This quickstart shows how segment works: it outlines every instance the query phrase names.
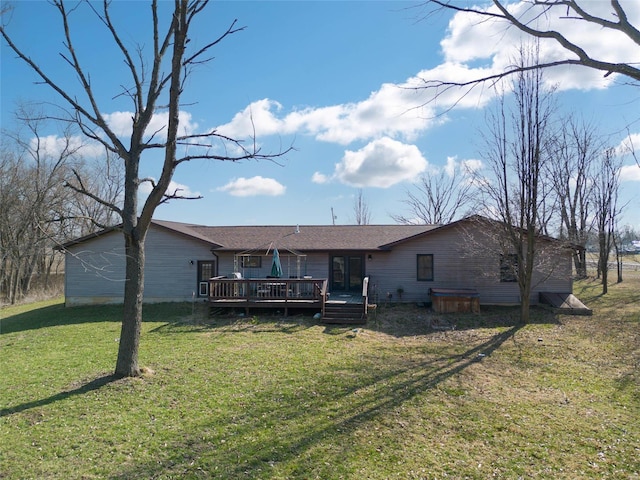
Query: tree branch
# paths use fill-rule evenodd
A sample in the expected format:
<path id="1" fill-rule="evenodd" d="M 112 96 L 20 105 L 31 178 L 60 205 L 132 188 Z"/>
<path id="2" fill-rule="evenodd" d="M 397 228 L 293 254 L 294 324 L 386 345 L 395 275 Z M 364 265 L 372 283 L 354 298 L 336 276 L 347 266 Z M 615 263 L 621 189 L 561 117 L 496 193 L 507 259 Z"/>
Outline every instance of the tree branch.
<path id="1" fill-rule="evenodd" d="M 69 188 L 74 191 L 90 198 L 96 202 L 110 209 L 118 214 L 122 217 L 122 210 L 116 205 L 112 203 L 107 201 L 89 191 L 85 186 L 80 175 L 76 169 L 72 169 L 72 172 L 77 181 L 80 186 L 76 186 L 69 182 L 65 182 L 65 187 Z"/>
<path id="2" fill-rule="evenodd" d="M 504 0 L 492 0 L 497 11 L 484 10 L 477 7 L 464 7 L 457 5 L 451 0 L 428 0 L 423 5 L 433 5 L 435 10 L 450 10 L 455 12 L 472 14 L 484 19 L 502 20 L 534 38 L 555 40 L 562 48 L 578 57 L 546 62 L 524 68 L 510 68 L 501 73 L 487 76 L 464 82 L 450 82 L 428 81 L 419 89 L 435 89 L 445 87 L 444 91 L 437 94 L 436 98 L 451 88 L 458 87 L 473 86 L 487 82 L 494 82 L 512 74 L 534 69 L 543 69 L 567 65 L 580 65 L 605 72 L 605 77 L 613 73 L 617 73 L 640 82 L 640 69 L 629 63 L 608 62 L 602 59 L 592 58 L 585 50 L 558 31 L 535 28 L 531 26 L 533 21 L 543 16 L 548 16 L 553 8 L 563 8 L 575 15 L 569 17 L 569 13 L 557 18 L 570 18 L 580 20 L 600 26 L 606 29 L 618 31 L 640 46 L 640 31 L 630 23 L 624 9 L 617 0 L 610 0 L 618 20 L 617 22 L 589 14 L 586 10 L 579 6 L 576 0 L 531 0 L 531 7 L 526 11 L 527 15 L 538 6 L 541 11 L 526 23 L 512 14 Z"/>
<path id="3" fill-rule="evenodd" d="M 185 66 L 194 63 L 196 59 L 205 53 L 210 49 L 219 43 L 227 37 L 235 33 L 242 31 L 246 29 L 246 27 L 242 27 L 234 28 L 237 22 L 237 19 L 234 19 L 232 23 L 226 31 L 215 40 L 206 45 L 200 49 L 195 53 L 186 59 L 181 63 Z M 196 63 L 204 63 L 203 61 L 199 61 Z"/>

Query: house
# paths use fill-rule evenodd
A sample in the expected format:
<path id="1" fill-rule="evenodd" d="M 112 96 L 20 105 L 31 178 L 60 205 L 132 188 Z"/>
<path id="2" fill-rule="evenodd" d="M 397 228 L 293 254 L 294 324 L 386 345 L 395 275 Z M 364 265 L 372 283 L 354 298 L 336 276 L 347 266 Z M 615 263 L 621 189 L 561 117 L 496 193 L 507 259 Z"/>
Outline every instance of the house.
<path id="1" fill-rule="evenodd" d="M 431 291 L 439 289 L 471 289 L 483 304 L 519 304 L 519 290 L 513 274 L 513 255 L 501 253 L 495 236 L 491 234 L 492 221 L 475 215 L 446 225 L 398 225 L 206 226 L 153 219 L 146 239 L 145 302 L 208 300 L 211 277 L 255 279 L 270 277 L 274 249 L 278 250 L 283 278 L 324 278 L 331 297 L 361 292 L 366 277 L 370 303 L 395 302 L 431 302 Z M 65 293 L 67 305 L 114 303 L 122 302 L 125 277 L 124 242 L 122 234 L 115 227 L 69 242 L 62 247 L 65 253 Z M 541 237 L 544 261 L 537 266 L 531 300 L 537 304 L 539 292 L 572 292 L 571 249 L 553 239 Z"/>

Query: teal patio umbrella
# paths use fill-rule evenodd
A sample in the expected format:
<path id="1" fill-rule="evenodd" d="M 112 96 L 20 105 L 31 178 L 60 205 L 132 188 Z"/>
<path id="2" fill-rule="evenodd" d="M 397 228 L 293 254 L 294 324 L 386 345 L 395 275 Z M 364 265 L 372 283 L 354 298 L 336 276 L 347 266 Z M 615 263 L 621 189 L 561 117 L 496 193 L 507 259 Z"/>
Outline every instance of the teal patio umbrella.
<path id="1" fill-rule="evenodd" d="M 282 277 L 283 272 L 279 255 L 278 249 L 274 247 L 273 254 L 273 261 L 271 271 L 271 276 L 274 277 L 278 278 Z"/>

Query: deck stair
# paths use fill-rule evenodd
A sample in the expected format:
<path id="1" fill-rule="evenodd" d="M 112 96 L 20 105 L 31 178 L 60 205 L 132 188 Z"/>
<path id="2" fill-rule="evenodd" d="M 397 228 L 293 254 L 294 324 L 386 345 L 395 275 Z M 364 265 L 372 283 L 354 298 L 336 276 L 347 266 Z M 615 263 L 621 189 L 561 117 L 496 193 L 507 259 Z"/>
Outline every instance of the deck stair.
<path id="1" fill-rule="evenodd" d="M 366 319 L 364 305 L 361 303 L 337 303 L 327 302 L 325 305 L 324 314 L 322 318 L 322 323 L 329 324 L 362 324 L 366 323 Z"/>

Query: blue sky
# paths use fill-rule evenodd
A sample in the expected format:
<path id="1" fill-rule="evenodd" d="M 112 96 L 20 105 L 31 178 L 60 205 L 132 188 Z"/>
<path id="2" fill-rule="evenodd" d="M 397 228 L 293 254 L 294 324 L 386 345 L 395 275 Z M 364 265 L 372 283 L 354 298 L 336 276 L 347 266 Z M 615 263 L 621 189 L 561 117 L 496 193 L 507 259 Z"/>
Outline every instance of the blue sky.
<path id="1" fill-rule="evenodd" d="M 513 49 L 519 42 L 516 31 L 487 23 L 479 24 L 462 15 L 443 14 L 423 19 L 425 11 L 414 2 L 395 1 L 253 2 L 212 2 L 193 27 L 192 45 L 200 45 L 220 34 L 235 19 L 246 29 L 229 37 L 212 52 L 215 59 L 192 72 L 183 95 L 183 127 L 190 132 L 201 132 L 213 128 L 238 138 L 249 138 L 249 117 L 254 119 L 258 144 L 269 153 L 292 145 L 296 149 L 276 162 L 227 163 L 200 161 L 180 165 L 174 177 L 175 185 L 205 198 L 195 201 L 174 201 L 157 209 L 156 218 L 213 225 L 276 224 L 330 224 L 332 208 L 338 224 L 354 223 L 354 199 L 361 188 L 371 214 L 371 223 L 393 223 L 392 215 L 409 215 L 402 199 L 421 174 L 464 165 L 480 166 L 485 109 L 491 107 L 491 90 L 478 88 L 460 101 L 460 92 L 452 92 L 420 108 L 433 93 L 409 89 L 425 78 L 464 79 L 502 68 L 513 58 Z M 559 84 L 558 102 L 562 111 L 581 113 L 587 120 L 597 122 L 612 147 L 622 145 L 629 136 L 640 146 L 640 124 L 638 117 L 638 88 L 625 85 L 625 80 L 576 67 L 547 72 L 548 83 Z M 99 95 L 99 101 L 113 128 L 126 135 L 126 120 L 131 107 L 119 93 L 124 82 L 122 61 L 88 7 L 82 6 L 73 12 L 71 27 L 82 60 Z M 63 49 L 60 26 L 53 8 L 45 1 L 16 1 L 8 29 L 20 46 L 61 84 L 76 89 L 79 83 L 59 55 Z M 49 88 L 35 83 L 36 77 L 2 45 L 1 119 L 3 128 L 11 128 L 17 101 L 61 102 Z M 131 47 L 136 41 L 148 50 L 150 41 L 143 38 L 150 21 L 147 1 L 115 1 L 112 16 Z M 594 53 L 625 61 L 638 61 L 639 49 L 599 30 L 590 31 L 581 24 L 570 33 Z M 622 174 L 623 200 L 629 202 L 624 221 L 640 230 L 640 169 L 628 154 Z M 151 156 L 142 160 L 142 176 L 159 177 L 160 158 Z M 635 24 L 640 26 L 640 8 L 636 2 L 623 2 Z M 562 54 L 554 45 L 541 45 L 543 59 Z M 51 148 L 55 148 L 57 131 L 50 131 Z M 172 2 L 161 2 L 162 11 L 167 12 Z M 597 9 L 607 2 L 590 2 Z"/>

